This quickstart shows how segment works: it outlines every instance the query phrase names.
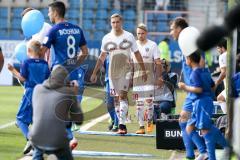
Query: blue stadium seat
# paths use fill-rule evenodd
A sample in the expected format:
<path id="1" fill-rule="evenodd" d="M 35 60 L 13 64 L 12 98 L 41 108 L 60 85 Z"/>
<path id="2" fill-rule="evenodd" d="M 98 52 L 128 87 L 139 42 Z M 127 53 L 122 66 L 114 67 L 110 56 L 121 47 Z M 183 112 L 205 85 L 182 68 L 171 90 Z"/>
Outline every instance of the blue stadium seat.
<path id="1" fill-rule="evenodd" d="M 12 8 L 13 17 L 20 18 L 21 18 L 21 14 L 24 9 L 25 8 L 20 7 L 18 8 Z"/>
<path id="2" fill-rule="evenodd" d="M 83 33 L 86 40 L 91 40 L 91 32 L 87 30 L 84 30 L 84 33 Z"/>
<path id="3" fill-rule="evenodd" d="M 8 16 L 8 8 L 6 7 L 0 7 L 0 17 L 5 18 L 9 17 Z"/>
<path id="4" fill-rule="evenodd" d="M 8 37 L 7 30 L 3 29 L 5 30 L 1 29 L 0 30 L 0 39 L 4 39 Z"/>
<path id="5" fill-rule="evenodd" d="M 9 26 L 7 26 L 8 22 L 7 24 L 7 18 L 0 18 L 0 23 L 1 21 L 0 25 L 0 29 L 5 29 Z"/>
<path id="6" fill-rule="evenodd" d="M 16 18 L 16 17 L 12 19 L 11 22 L 11 28 L 14 29 L 21 29 L 21 18 Z"/>
<path id="7" fill-rule="evenodd" d="M 136 13 L 132 10 L 125 10 L 123 13 L 123 15 L 124 19 L 129 20 L 135 20 L 136 16 L 135 18 Z"/>
<path id="8" fill-rule="evenodd" d="M 95 31 L 93 36 L 94 40 L 102 40 L 103 36 L 105 35 L 104 32 L 100 31 Z"/>
<path id="9" fill-rule="evenodd" d="M 101 9 L 108 9 L 109 3 L 108 5 L 108 0 L 100 0 L 96 1 L 98 2 L 98 8 Z"/>
<path id="10" fill-rule="evenodd" d="M 89 9 L 96 9 L 97 5 L 96 1 L 95 0 L 85 1 L 87 0 L 83 1 L 83 4 L 84 8 Z"/>
<path id="11" fill-rule="evenodd" d="M 147 16 L 147 20 L 149 21 L 153 21 L 155 18 L 155 14 L 153 13 L 148 13 Z"/>
<path id="12" fill-rule="evenodd" d="M 130 31 L 131 32 L 135 30 L 135 26 L 136 27 L 134 22 L 132 21 L 125 21 L 123 25 L 125 30 Z"/>
<path id="13" fill-rule="evenodd" d="M 154 22 L 152 21 L 148 21 L 147 23 L 148 31 L 151 32 L 155 32 L 156 30 L 156 26 Z"/>
<path id="14" fill-rule="evenodd" d="M 169 18 L 172 19 L 173 19 L 177 17 L 182 17 L 182 14 L 180 13 L 171 13 L 170 15 L 169 13 Z"/>
<path id="15" fill-rule="evenodd" d="M 18 29 L 14 30 L 16 29 L 10 31 L 10 38 L 13 39 L 23 39 L 24 38 L 23 35 L 22 35 L 20 30 Z"/>
<path id="16" fill-rule="evenodd" d="M 157 24 L 157 31 L 160 32 L 169 32 L 169 27 L 167 22 L 159 21 Z"/>
<path id="17" fill-rule="evenodd" d="M 106 10 L 97 10 L 96 14 L 96 18 L 99 19 L 107 19 L 108 18 L 108 14 Z"/>
<path id="18" fill-rule="evenodd" d="M 68 0 L 70 4 L 79 4 L 80 6 L 80 0 Z"/>
<path id="19" fill-rule="evenodd" d="M 164 13 L 161 13 L 156 15 L 157 16 L 157 20 L 160 21 L 167 21 L 168 19 L 168 15 Z"/>
<path id="20" fill-rule="evenodd" d="M 121 11 L 117 9 L 113 9 L 109 11 L 109 17 L 114 14 L 116 13 L 121 14 Z"/>
<path id="21" fill-rule="evenodd" d="M 40 10 L 44 16 L 46 18 L 44 19 L 49 19 L 48 16 L 48 8 L 44 8 L 40 9 Z"/>
<path id="22" fill-rule="evenodd" d="M 74 18 L 72 19 L 76 18 L 79 18 L 80 16 L 79 10 L 73 9 L 72 9 L 68 11 L 68 18 Z"/>
<path id="23" fill-rule="evenodd" d="M 79 25 L 79 19 L 74 18 L 70 19 L 72 18 L 69 18 L 68 21 L 69 22 L 75 25 Z"/>
<path id="24" fill-rule="evenodd" d="M 70 0 L 69 3 L 69 10 L 72 9 L 79 9 L 80 7 L 80 0 Z M 84 0 L 83 2 L 85 2 Z M 85 5 L 84 4 L 84 6 L 85 6 Z"/>
<path id="25" fill-rule="evenodd" d="M 83 19 L 94 19 L 95 17 L 95 15 L 93 11 L 91 10 L 84 10 L 83 13 Z"/>
<path id="26" fill-rule="evenodd" d="M 95 24 L 95 28 L 98 30 L 105 30 L 107 28 L 108 24 L 108 22 L 107 24 L 105 20 L 97 20 Z"/>
<path id="27" fill-rule="evenodd" d="M 83 20 L 83 29 L 86 30 L 92 30 L 93 28 L 93 24 L 91 20 Z"/>

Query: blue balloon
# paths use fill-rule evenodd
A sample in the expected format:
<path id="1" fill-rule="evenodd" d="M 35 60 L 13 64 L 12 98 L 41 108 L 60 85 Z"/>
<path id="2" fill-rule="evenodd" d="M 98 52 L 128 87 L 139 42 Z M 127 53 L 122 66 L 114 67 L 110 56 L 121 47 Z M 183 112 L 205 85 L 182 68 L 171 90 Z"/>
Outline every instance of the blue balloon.
<path id="1" fill-rule="evenodd" d="M 22 62 L 28 58 L 27 53 L 27 49 L 26 42 L 22 42 L 20 43 L 15 47 L 14 54 L 17 60 L 21 63 L 24 63 Z"/>
<path id="2" fill-rule="evenodd" d="M 23 32 L 23 33 L 26 38 L 30 38 L 33 35 L 37 33 L 42 29 L 44 22 L 44 17 L 42 13 L 40 11 L 36 10 L 32 10 L 28 12 L 23 16 L 21 23 L 21 25 Z"/>

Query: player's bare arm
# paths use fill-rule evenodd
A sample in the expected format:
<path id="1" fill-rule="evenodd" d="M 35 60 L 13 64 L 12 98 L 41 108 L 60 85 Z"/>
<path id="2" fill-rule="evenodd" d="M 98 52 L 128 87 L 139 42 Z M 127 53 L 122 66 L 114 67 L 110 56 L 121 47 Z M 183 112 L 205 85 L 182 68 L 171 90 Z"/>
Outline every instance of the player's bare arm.
<path id="1" fill-rule="evenodd" d="M 91 76 L 90 80 L 92 83 L 96 83 L 97 79 L 97 73 L 102 65 L 103 65 L 105 58 L 106 60 L 107 53 L 105 52 L 101 52 L 101 53 L 96 63 L 95 67 Z"/>
<path id="2" fill-rule="evenodd" d="M 139 51 L 136 51 L 134 54 L 136 58 L 136 59 L 140 66 L 143 72 L 142 77 L 144 82 L 148 81 L 147 80 L 147 75 L 144 63 L 141 55 Z"/>
<path id="3" fill-rule="evenodd" d="M 78 66 L 82 64 L 82 63 L 86 58 L 88 55 L 88 50 L 87 45 L 84 45 L 80 47 L 82 52 L 81 51 L 81 55 L 80 53 L 79 56 L 77 58 L 77 64 Z"/>
<path id="4" fill-rule="evenodd" d="M 162 66 L 160 58 L 154 60 L 155 67 L 156 69 L 155 68 L 156 72 L 156 80 L 155 84 L 160 87 L 163 85 L 162 74 Z"/>
<path id="5" fill-rule="evenodd" d="M 220 70 L 221 72 L 218 78 L 215 83 L 215 86 L 217 86 L 223 81 L 226 76 L 226 67 L 224 67 L 220 68 Z"/>
<path id="6" fill-rule="evenodd" d="M 13 75 L 21 81 L 23 81 L 21 82 L 25 81 L 25 78 L 21 76 L 19 72 L 10 64 L 8 64 L 8 69 L 11 73 L 12 72 Z"/>
<path id="7" fill-rule="evenodd" d="M 0 46 L 0 73 L 2 69 L 4 64 L 4 59 L 3 54 L 1 48 Z"/>
<path id="8" fill-rule="evenodd" d="M 182 82 L 179 82 L 178 85 L 179 88 L 184 90 L 188 92 L 197 93 L 202 93 L 202 88 L 198 87 L 189 86 Z"/>

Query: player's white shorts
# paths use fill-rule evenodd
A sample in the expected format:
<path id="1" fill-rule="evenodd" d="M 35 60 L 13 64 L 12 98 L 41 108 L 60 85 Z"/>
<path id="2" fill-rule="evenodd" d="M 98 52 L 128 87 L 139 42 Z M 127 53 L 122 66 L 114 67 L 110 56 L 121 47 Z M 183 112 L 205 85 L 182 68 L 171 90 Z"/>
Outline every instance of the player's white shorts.
<path id="1" fill-rule="evenodd" d="M 154 95 L 154 85 L 148 84 L 149 85 L 134 86 L 133 87 L 133 96 L 134 100 L 140 100 L 149 99 L 153 99 Z"/>
<path id="2" fill-rule="evenodd" d="M 110 91 L 110 96 L 118 96 L 120 95 L 120 91 L 126 91 L 126 93 L 129 89 L 129 85 L 130 79 L 125 77 L 121 77 L 116 79 L 110 79 L 109 77 Z"/>

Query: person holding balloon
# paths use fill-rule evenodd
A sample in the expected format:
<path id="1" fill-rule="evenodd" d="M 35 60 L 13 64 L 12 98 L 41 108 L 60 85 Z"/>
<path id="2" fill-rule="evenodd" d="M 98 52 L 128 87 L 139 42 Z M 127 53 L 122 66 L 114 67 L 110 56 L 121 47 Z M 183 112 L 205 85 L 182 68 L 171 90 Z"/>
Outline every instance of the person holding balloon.
<path id="1" fill-rule="evenodd" d="M 66 8 L 64 3 L 59 1 L 55 1 L 49 5 L 49 10 L 48 14 L 50 21 L 54 24 L 43 41 L 42 53 L 45 53 L 52 45 L 54 49 L 54 53 L 51 53 L 51 61 L 52 63 L 50 67 L 51 68 L 55 67 L 54 66 L 59 64 L 64 66 L 68 71 L 70 73 L 69 78 L 72 81 L 77 82 L 79 77 L 78 76 L 78 72 L 82 63 L 88 54 L 88 50 L 83 32 L 81 28 L 66 21 L 64 17 L 65 15 Z M 71 131 L 71 124 L 67 125 L 68 135 L 69 139 L 75 140 Z M 72 149 L 77 146 L 70 144 Z M 80 88 L 78 95 L 82 93 Z M 81 49 L 81 55 L 79 52 Z M 78 143 L 73 143 L 76 144 Z"/>
<path id="2" fill-rule="evenodd" d="M 21 130 L 23 134 L 27 141 L 27 143 L 23 151 L 24 154 L 28 153 L 31 149 L 31 145 L 29 141 L 28 140 L 29 126 L 32 122 L 32 96 L 33 90 L 36 85 L 41 83 L 46 79 L 47 79 L 50 73 L 47 62 L 39 57 L 41 56 L 40 48 L 41 50 L 41 45 L 38 41 L 32 40 L 31 39 L 28 43 L 26 52 L 27 52 L 29 58 L 23 61 L 23 65 L 22 63 L 20 70 L 20 74 L 11 64 L 8 64 L 8 70 L 12 72 L 15 77 L 24 82 L 24 86 L 25 90 L 16 116 L 16 123 L 17 125 Z"/>

